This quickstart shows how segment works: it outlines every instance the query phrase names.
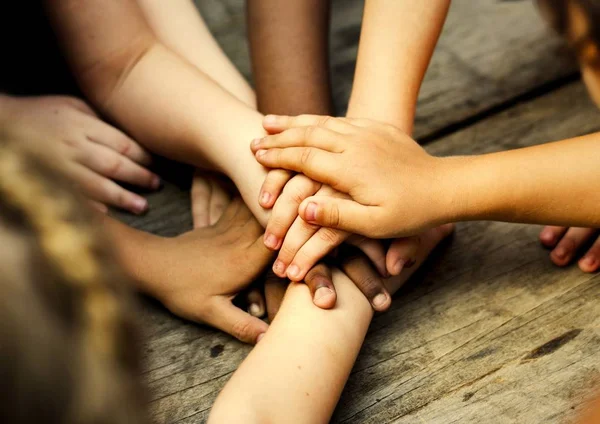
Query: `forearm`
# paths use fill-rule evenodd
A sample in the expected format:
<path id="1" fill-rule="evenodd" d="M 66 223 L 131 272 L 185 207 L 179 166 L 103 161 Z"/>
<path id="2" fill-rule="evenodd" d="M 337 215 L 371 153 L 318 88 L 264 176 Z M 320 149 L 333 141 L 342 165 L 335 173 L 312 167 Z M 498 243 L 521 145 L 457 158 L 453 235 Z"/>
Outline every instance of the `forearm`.
<path id="1" fill-rule="evenodd" d="M 408 0 L 367 0 L 365 6 L 356 72 L 347 116 L 373 119 L 395 125 L 408 134 L 412 134 L 417 99 L 421 84 L 442 28 L 451 0 L 414 1 Z"/>
<path id="2" fill-rule="evenodd" d="M 332 113 L 332 107 L 328 60 L 329 0 L 298 0 L 287 2 L 283 8 L 279 0 L 249 0 L 247 4 L 248 12 L 248 25 L 252 62 L 259 107 L 260 112 L 295 115 L 309 113 L 328 115 Z"/>
<path id="3" fill-rule="evenodd" d="M 486 220 L 588 227 L 600 227 L 600 193 L 597 189 L 597 182 L 600 178 L 600 132 L 582 137 L 531 147 L 479 156 L 444 159 L 451 170 L 447 180 L 450 184 L 448 190 L 453 199 L 449 203 L 449 209 L 455 211 L 456 220 Z"/>
<path id="4" fill-rule="evenodd" d="M 160 237 L 130 227 L 108 216 L 102 216 L 102 222 L 103 228 L 112 240 L 117 251 L 117 255 L 122 267 L 131 279 L 134 284 L 136 289 L 151 296 L 156 296 L 156 291 L 150 282 L 152 274 L 152 270 L 161 254 Z"/>
<path id="5" fill-rule="evenodd" d="M 266 223 L 266 215 L 257 202 L 258 192 L 266 172 L 254 159 L 248 146 L 251 139 L 265 134 L 261 124 L 262 116 L 231 95 L 206 75 L 161 44 L 148 26 L 135 0 L 121 0 L 107 3 L 98 1 L 82 3 L 76 0 L 59 2 L 48 2 L 50 11 L 72 67 L 82 87 L 96 106 L 150 150 L 166 157 L 198 166 L 209 164 L 232 178 L 250 208 L 262 223 Z"/>
<path id="6" fill-rule="evenodd" d="M 256 108 L 256 101 L 254 93 L 250 86 L 224 53 L 210 32 L 202 17 L 191 0 L 176 0 L 172 1 L 156 0 L 137 0 L 150 26 L 159 40 L 166 46 L 206 74 L 234 96 L 252 108 Z"/>
<path id="7" fill-rule="evenodd" d="M 265 336 L 238 369 L 219 396 L 211 413 L 210 423 L 251 422 L 261 423 L 268 422 L 309 423 L 328 422 L 351 370 L 368 328 L 373 312 L 366 298 L 343 273 L 336 271 L 333 279 L 337 293 L 337 304 L 334 310 L 322 310 L 313 304 L 307 287 L 302 284 L 291 284 L 277 316 Z"/>

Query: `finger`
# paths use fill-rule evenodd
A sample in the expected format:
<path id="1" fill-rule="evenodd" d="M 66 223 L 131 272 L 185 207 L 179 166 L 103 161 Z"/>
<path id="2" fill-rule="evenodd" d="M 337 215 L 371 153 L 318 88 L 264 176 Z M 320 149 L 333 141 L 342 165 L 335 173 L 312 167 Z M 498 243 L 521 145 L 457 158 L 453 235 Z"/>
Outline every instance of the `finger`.
<path id="1" fill-rule="evenodd" d="M 352 132 L 353 126 L 349 120 L 345 119 L 336 118 L 329 116 L 312 115 L 307 114 L 298 116 L 268 115 L 263 118 L 263 127 L 270 133 L 278 133 L 292 128 L 303 127 L 316 126 L 344 133 Z"/>
<path id="2" fill-rule="evenodd" d="M 98 119 L 94 119 L 93 126 L 90 126 L 90 130 L 88 135 L 88 139 L 93 142 L 109 148 L 139 164 L 146 166 L 152 164 L 152 156 L 136 142 L 121 131 L 106 123 Z"/>
<path id="3" fill-rule="evenodd" d="M 99 118 L 98 114 L 83 100 L 75 97 L 65 97 L 64 100 L 66 101 L 74 108 L 85 114 L 95 118 Z"/>
<path id="4" fill-rule="evenodd" d="M 354 235 L 347 239 L 347 243 L 348 243 L 360 249 L 372 262 L 382 277 L 387 277 L 389 276 L 386 265 L 386 251 L 385 247 L 381 241 L 372 239 L 362 236 L 358 236 Z"/>
<path id="5" fill-rule="evenodd" d="M 203 228 L 211 225 L 210 220 L 209 205 L 212 187 L 204 176 L 200 172 L 196 171 L 192 181 L 191 191 L 190 195 L 191 197 L 191 203 L 193 223 L 194 228 Z"/>
<path id="6" fill-rule="evenodd" d="M 149 171 L 130 159 L 121 155 L 108 147 L 93 143 L 84 143 L 77 155 L 78 162 L 88 167 L 94 171 L 106 177 L 127 183 L 151 189 L 158 189 L 160 186 L 160 178 L 155 174 Z"/>
<path id="7" fill-rule="evenodd" d="M 590 248 L 585 255 L 579 262 L 578 264 L 581 270 L 585 272 L 592 273 L 598 271 L 600 268 L 600 238 L 597 238 L 593 245 Z"/>
<path id="8" fill-rule="evenodd" d="M 386 255 L 386 266 L 390 275 L 396 276 L 400 274 L 403 269 L 412 267 L 416 262 L 416 257 L 421 240 L 419 235 L 408 237 L 395 239 L 390 246 Z"/>
<path id="9" fill-rule="evenodd" d="M 285 185 L 282 193 L 274 206 L 265 231 L 265 245 L 272 250 L 278 250 L 280 247 L 288 231 L 294 222 L 298 215 L 298 208 L 304 199 L 315 194 L 322 185 L 303 175 L 297 175 Z"/>
<path id="10" fill-rule="evenodd" d="M 311 178 L 318 181 L 335 187 L 348 187 L 349 183 L 342 181 L 338 181 L 340 172 L 339 163 L 340 154 L 330 153 L 319 149 L 308 147 L 290 147 L 292 148 L 261 150 L 257 151 L 255 155 L 257 161 L 267 168 L 281 168 L 302 173 Z M 346 188 L 340 188 L 340 191 L 345 190 L 349 190 Z"/>
<path id="11" fill-rule="evenodd" d="M 253 344 L 257 343 L 268 330 L 268 324 L 258 318 L 254 317 L 235 306 L 227 298 L 221 297 L 214 300 L 214 304 L 210 311 L 204 319 L 206 323 L 229 334 L 243 342 Z"/>
<path id="12" fill-rule="evenodd" d="M 257 288 L 253 288 L 247 295 L 248 307 L 248 313 L 255 317 L 261 318 L 265 313 L 265 303 L 262 294 Z"/>
<path id="13" fill-rule="evenodd" d="M 106 205 L 90 199 L 89 202 L 92 207 L 93 208 L 103 214 L 104 214 L 108 213 L 108 209 Z"/>
<path id="14" fill-rule="evenodd" d="M 348 142 L 347 135 L 346 137 L 341 133 L 326 128 L 314 126 L 300 127 L 289 129 L 280 133 L 253 140 L 251 148 L 254 153 L 262 149 L 301 147 L 312 147 L 321 149 L 328 152 L 339 153 L 343 151 L 344 144 Z"/>
<path id="15" fill-rule="evenodd" d="M 265 282 L 265 295 L 267 314 L 270 323 L 272 322 L 278 312 L 284 297 L 289 281 L 286 279 L 281 279 L 271 272 L 270 271 L 266 273 Z"/>
<path id="16" fill-rule="evenodd" d="M 314 196 L 304 200 L 299 208 L 299 215 L 305 221 L 312 224 L 327 227 L 334 228 L 368 237 L 375 238 L 380 235 L 375 224 L 380 225 L 382 220 L 377 219 L 376 208 L 362 205 L 352 200 L 326 196 Z"/>
<path id="17" fill-rule="evenodd" d="M 562 239 L 558 243 L 550 255 L 552 262 L 558 266 L 565 266 L 569 264 L 581 246 L 585 243 L 596 233 L 595 229 L 572 227 L 566 233 Z"/>
<path id="18" fill-rule="evenodd" d="M 213 225 L 219 220 L 228 204 L 231 202 L 231 197 L 220 182 L 215 178 L 210 178 L 211 193 L 209 205 L 209 224 Z"/>
<path id="19" fill-rule="evenodd" d="M 566 232 L 568 229 L 568 227 L 552 226 L 546 226 L 540 233 L 540 240 L 544 246 L 550 248 L 554 248 L 558 242 Z"/>
<path id="20" fill-rule="evenodd" d="M 280 277 L 287 277 L 287 268 L 300 248 L 317 232 L 320 227 L 309 224 L 297 217 L 287 233 L 280 250 L 277 259 L 273 265 L 273 272 Z"/>
<path id="21" fill-rule="evenodd" d="M 290 280 L 297 282 L 302 281 L 305 277 L 307 273 L 319 260 L 323 258 L 348 238 L 350 234 L 345 232 L 329 228 L 322 227 L 307 241 L 300 248 L 293 258 L 287 270 L 287 275 Z"/>
<path id="22" fill-rule="evenodd" d="M 376 311 L 383 311 L 389 308 L 391 304 L 391 297 L 378 273 L 372 266 L 368 258 L 354 248 L 350 249 L 346 245 L 342 250 L 341 255 L 343 259 L 341 265 L 342 269 L 365 296 Z"/>
<path id="23" fill-rule="evenodd" d="M 78 183 L 84 194 L 96 201 L 130 211 L 136 214 L 142 214 L 148 209 L 148 203 L 146 199 L 125 189 L 109 179 L 98 174 L 83 166 L 77 164 L 71 168 L 69 172 L 73 179 Z"/>
<path id="24" fill-rule="evenodd" d="M 295 175 L 290 171 L 280 169 L 270 170 L 264 181 L 259 194 L 259 203 L 263 208 L 268 209 L 272 208 L 283 189 L 288 182 Z"/>
<path id="25" fill-rule="evenodd" d="M 332 280 L 332 274 L 330 268 L 321 262 L 309 270 L 304 280 L 309 289 L 315 305 L 323 309 L 330 309 L 334 307 L 337 299 L 337 295 Z"/>

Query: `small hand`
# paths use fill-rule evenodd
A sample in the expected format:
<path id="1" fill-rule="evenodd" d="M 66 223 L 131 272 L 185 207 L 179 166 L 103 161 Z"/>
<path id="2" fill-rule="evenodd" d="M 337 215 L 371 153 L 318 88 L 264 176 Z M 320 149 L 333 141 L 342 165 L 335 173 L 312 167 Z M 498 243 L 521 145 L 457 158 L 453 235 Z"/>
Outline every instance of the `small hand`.
<path id="1" fill-rule="evenodd" d="M 268 327 L 266 323 L 233 305 L 232 300 L 261 274 L 264 269 L 272 260 L 272 254 L 264 245 L 262 239 L 263 230 L 242 201 L 236 197 L 225 210 L 220 220 L 213 226 L 195 230 L 171 239 L 159 239 L 160 245 L 155 248 L 157 260 L 151 261 L 143 271 L 145 280 L 143 285 L 149 293 L 160 301 L 175 314 L 190 320 L 208 324 L 222 330 L 247 343 L 256 343 Z"/>
<path id="2" fill-rule="evenodd" d="M 258 161 L 268 168 L 281 168 L 303 173 L 310 178 L 328 185 L 340 192 L 349 194 L 351 199 L 317 195 L 304 200 L 300 206 L 299 212 L 303 220 L 311 224 L 338 229 L 372 238 L 388 238 L 414 235 L 443 222 L 441 217 L 446 205 L 441 201 L 449 198 L 443 178 L 445 160 L 431 156 L 411 138 L 394 127 L 368 120 L 332 118 L 306 115 L 294 118 L 269 116 L 265 118 L 264 126 L 271 133 L 280 133 L 255 140 L 252 147 Z"/>
<path id="3" fill-rule="evenodd" d="M 146 199 L 120 186 L 112 179 L 150 189 L 157 189 L 160 185 L 160 178 L 145 168 L 151 161 L 151 156 L 137 143 L 120 131 L 101 120 L 87 104 L 76 98 L 55 96 L 26 98 L 17 98 L 2 96 L 0 99 L 7 122 L 3 130 L 7 138 L 22 142 L 37 141 L 54 144 L 53 148 L 61 159 L 66 159 L 65 171 L 80 187 L 85 195 L 102 205 L 102 209 L 106 209 L 105 205 L 115 206 L 138 214 L 144 212 L 148 206 Z"/>

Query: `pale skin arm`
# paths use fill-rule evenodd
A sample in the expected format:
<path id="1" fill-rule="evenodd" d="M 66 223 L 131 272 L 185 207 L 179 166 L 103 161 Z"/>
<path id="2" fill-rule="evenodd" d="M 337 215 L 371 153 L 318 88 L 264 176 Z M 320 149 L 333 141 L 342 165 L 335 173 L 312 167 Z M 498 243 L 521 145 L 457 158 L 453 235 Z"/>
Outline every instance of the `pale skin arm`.
<path id="1" fill-rule="evenodd" d="M 412 134 L 417 99 L 421 84 L 443 26 L 451 0 L 414 1 L 410 0 L 366 0 L 355 76 L 347 116 L 372 119 L 395 125 L 408 134 Z"/>
<path id="2" fill-rule="evenodd" d="M 252 108 L 256 108 L 256 97 L 253 90 L 222 50 L 214 38 L 192 0 L 137 0 L 147 21 L 157 38 L 166 46 L 210 77 L 234 96 Z"/>
<path id="3" fill-rule="evenodd" d="M 234 182 L 248 205 L 261 224 L 266 225 L 268 215 L 257 203 L 258 193 L 267 171 L 254 160 L 248 146 L 248 140 L 257 135 L 266 134 L 261 124 L 262 115 L 231 95 L 204 73 L 169 49 L 156 38 L 135 0 L 91 1 L 66 0 L 61 2 L 47 2 L 47 7 L 72 68 L 87 96 L 105 113 L 153 152 L 177 160 L 201 167 L 208 161 L 213 167 L 229 176 Z"/>
<path id="4" fill-rule="evenodd" d="M 360 349 L 373 314 L 370 304 L 364 296 L 344 274 L 336 270 L 332 278 L 339 296 L 334 310 L 324 311 L 312 305 L 308 289 L 302 284 L 291 284 L 277 316 L 266 335 L 233 375 L 217 399 L 209 419 L 210 423 L 230 423 L 234 422 L 255 423 L 325 423 L 329 421 Z M 448 234 L 449 228 L 440 228 L 424 238 L 417 253 L 417 266 L 421 263 L 433 247 Z M 393 294 L 409 278 L 409 272 L 386 280 L 386 288 Z"/>

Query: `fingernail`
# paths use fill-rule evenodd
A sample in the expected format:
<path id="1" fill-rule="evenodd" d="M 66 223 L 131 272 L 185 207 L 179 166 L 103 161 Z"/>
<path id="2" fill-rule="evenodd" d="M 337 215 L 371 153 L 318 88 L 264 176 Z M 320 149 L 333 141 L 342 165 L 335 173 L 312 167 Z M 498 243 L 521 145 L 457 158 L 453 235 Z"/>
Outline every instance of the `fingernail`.
<path id="1" fill-rule="evenodd" d="M 265 191 L 261 194 L 260 201 L 261 205 L 265 206 L 270 204 L 271 196 L 271 194 Z"/>
<path id="2" fill-rule="evenodd" d="M 260 143 L 262 139 L 261 138 L 257 138 L 255 139 L 251 142 L 251 146 L 253 147 L 257 147 Z"/>
<path id="3" fill-rule="evenodd" d="M 257 158 L 259 158 L 263 156 L 264 156 L 267 151 L 263 149 L 259 150 L 255 154 Z"/>
<path id="4" fill-rule="evenodd" d="M 277 275 L 282 276 L 285 271 L 285 264 L 280 260 L 276 260 L 274 264 L 273 265 L 273 270 Z"/>
<path id="5" fill-rule="evenodd" d="M 264 242 L 266 247 L 267 247 L 272 250 L 276 250 L 278 246 L 278 240 L 276 236 L 272 234 L 267 234 Z"/>
<path id="6" fill-rule="evenodd" d="M 383 307 L 387 301 L 387 295 L 384 293 L 380 293 L 373 298 L 373 305 L 376 307 Z"/>
<path id="7" fill-rule="evenodd" d="M 138 197 L 134 197 L 132 201 L 132 206 L 134 210 L 138 213 L 142 213 L 143 212 L 147 209 L 148 205 L 147 200 L 143 198 Z"/>
<path id="8" fill-rule="evenodd" d="M 554 234 L 550 229 L 547 229 L 543 230 L 540 236 L 543 242 L 544 241 L 549 243 L 553 241 L 554 239 Z"/>
<path id="9" fill-rule="evenodd" d="M 314 297 L 314 300 L 318 300 L 326 296 L 328 296 L 332 294 L 333 292 L 330 288 L 326 287 L 322 287 L 316 290 Z"/>
<path id="10" fill-rule="evenodd" d="M 155 175 L 152 177 L 151 186 L 153 189 L 157 189 L 160 188 L 161 184 L 161 178 Z"/>
<path id="11" fill-rule="evenodd" d="M 273 125 L 277 123 L 277 116 L 273 115 L 268 115 L 264 117 L 263 123 L 266 125 Z"/>
<path id="12" fill-rule="evenodd" d="M 593 267 L 597 265 L 597 261 L 595 257 L 591 255 L 587 255 L 589 256 L 584 257 L 582 261 L 583 264 L 588 267 Z"/>
<path id="13" fill-rule="evenodd" d="M 262 333 L 258 335 L 257 339 L 257 343 L 261 341 L 265 335 L 265 333 Z"/>
<path id="14" fill-rule="evenodd" d="M 391 274 L 395 276 L 399 275 L 403 268 L 405 264 L 405 262 L 403 259 L 399 259 L 393 266 L 391 272 Z"/>
<path id="15" fill-rule="evenodd" d="M 300 268 L 296 265 L 291 265 L 288 269 L 287 273 L 289 277 L 294 279 L 299 277 L 300 272 Z"/>
<path id="16" fill-rule="evenodd" d="M 567 250 L 563 247 L 558 247 L 558 248 L 554 250 L 554 253 L 555 257 L 561 260 L 565 259 L 567 255 Z"/>
<path id="17" fill-rule="evenodd" d="M 260 306 L 256 303 L 252 303 L 249 307 L 249 313 L 254 316 L 258 316 L 261 314 L 261 310 Z"/>
<path id="18" fill-rule="evenodd" d="M 317 210 L 317 204 L 312 202 L 311 202 L 307 205 L 305 213 L 305 217 L 307 221 L 314 221 L 316 220 Z"/>

